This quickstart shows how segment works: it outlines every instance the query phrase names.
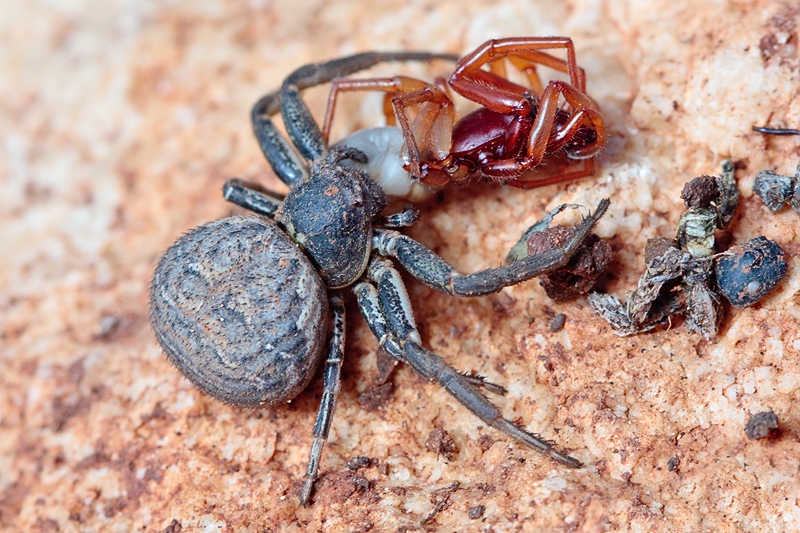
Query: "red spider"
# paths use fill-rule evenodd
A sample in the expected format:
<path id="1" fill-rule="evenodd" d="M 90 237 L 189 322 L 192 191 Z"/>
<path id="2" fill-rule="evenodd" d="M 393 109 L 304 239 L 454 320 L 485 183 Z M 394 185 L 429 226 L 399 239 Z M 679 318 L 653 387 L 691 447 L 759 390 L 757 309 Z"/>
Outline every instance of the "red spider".
<path id="1" fill-rule="evenodd" d="M 525 189 L 571 180 L 594 174 L 594 157 L 604 146 L 606 138 L 604 122 L 597 105 L 585 92 L 585 71 L 577 65 L 572 40 L 567 37 L 519 37 L 490 40 L 460 60 L 448 81 L 440 80 L 438 85 L 405 76 L 363 79 L 333 79 L 323 130 L 326 145 L 339 92 L 373 90 L 386 92 L 384 110 L 389 124 L 399 123 L 404 140 L 403 165 L 412 178 L 436 189 L 450 182 L 485 176 Z M 448 88 L 482 106 L 455 122 L 454 108 Z M 537 72 L 538 64 L 569 74 L 569 82 L 554 80 L 544 86 Z M 505 59 L 526 76 L 529 88 L 507 79 Z M 555 57 L 544 50 L 565 49 L 566 60 Z M 582 160 L 583 168 L 568 170 L 569 160 Z M 558 105 L 562 95 L 566 105 Z"/>

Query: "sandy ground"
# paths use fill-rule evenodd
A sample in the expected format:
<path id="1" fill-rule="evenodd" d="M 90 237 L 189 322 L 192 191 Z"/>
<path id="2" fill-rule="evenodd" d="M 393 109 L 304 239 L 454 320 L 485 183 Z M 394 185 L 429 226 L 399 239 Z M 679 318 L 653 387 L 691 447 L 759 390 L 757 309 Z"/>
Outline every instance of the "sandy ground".
<path id="1" fill-rule="evenodd" d="M 798 161 L 798 137 L 768 139 L 750 131 L 751 125 L 800 126 L 799 4 L 770 0 L 706 2 L 679 0 L 528 2 L 398 2 L 378 12 L 363 2 L 337 3 L 321 0 L 165 3 L 124 1 L 11 2 L 0 21 L 0 132 L 0 361 L 0 528 L 6 531 L 495 531 L 714 531 L 800 531 L 800 328 L 798 214 L 788 209 L 772 216 L 751 192 L 754 175 L 763 168 L 791 174 Z M 370 49 L 421 49 L 466 53 L 488 38 L 516 35 L 570 35 L 612 133 L 595 178 L 529 191 L 483 183 L 446 189 L 422 208 L 422 223 L 408 232 L 466 272 L 498 264 L 521 231 L 561 202 L 593 206 L 605 196 L 613 203 L 597 232 L 614 246 L 614 258 L 599 288 L 624 298 L 642 271 L 645 239 L 672 235 L 682 206 L 678 196 L 684 182 L 695 175 L 718 172 L 721 159 L 736 159 L 743 202 L 731 229 L 735 242 L 763 234 L 783 244 L 790 265 L 787 279 L 769 298 L 747 310 L 727 310 L 718 340 L 708 343 L 676 319 L 672 329 L 621 339 L 582 300 L 555 304 L 534 281 L 477 300 L 450 298 L 407 278 L 424 343 L 461 370 L 478 372 L 510 389 L 498 402 L 507 416 L 570 450 L 587 465 L 577 472 L 559 466 L 481 424 L 435 385 L 425 383 L 406 368 L 398 368 L 383 385 L 375 341 L 349 299 L 348 343 L 341 396 L 311 507 L 297 508 L 296 497 L 305 467 L 320 390 L 319 378 L 291 404 L 265 411 L 239 410 L 214 401 L 195 390 L 166 360 L 148 324 L 147 289 L 157 257 L 182 231 L 236 211 L 219 194 L 224 179 L 238 175 L 282 191 L 251 135 L 248 114 L 252 102 L 301 64 Z M 382 122 L 379 97 L 352 97 L 343 101 L 339 133 Z M 774 439 L 748 441 L 743 429 L 750 414 L 773 409 L 782 430 Z M 382 73 L 445 74 L 395 64 Z M 316 113 L 323 111 L 325 87 L 307 95 Z M 556 313 L 568 315 L 564 329 L 552 333 L 548 327 Z M 437 436 L 453 442 L 451 453 L 431 445 Z M 346 463 L 359 455 L 370 459 L 356 471 Z"/>

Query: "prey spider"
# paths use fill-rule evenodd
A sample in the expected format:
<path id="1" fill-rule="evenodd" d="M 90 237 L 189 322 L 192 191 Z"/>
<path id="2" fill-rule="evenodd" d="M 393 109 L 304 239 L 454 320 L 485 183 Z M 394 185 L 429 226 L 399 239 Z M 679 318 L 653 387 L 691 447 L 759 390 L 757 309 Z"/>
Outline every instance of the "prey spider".
<path id="1" fill-rule="evenodd" d="M 321 138 L 327 144 L 339 93 L 356 91 L 385 91 L 384 112 L 389 126 L 360 130 L 337 144 L 359 149 L 368 156 L 368 163 L 349 162 L 395 187 L 392 191 L 413 199 L 424 197 L 429 188 L 438 189 L 449 182 L 486 177 L 514 186 L 527 189 L 589 176 L 594 173 L 594 157 L 604 146 L 606 138 L 604 122 L 597 105 L 586 93 L 585 71 L 577 65 L 572 39 L 565 37 L 515 37 L 488 41 L 458 61 L 449 79 L 432 83 L 406 76 L 360 79 L 346 77 L 377 63 L 396 60 L 392 53 L 375 53 L 368 62 L 363 53 L 308 67 L 317 69 L 318 77 L 306 79 L 299 89 L 332 82 Z M 265 152 L 270 150 L 270 140 L 261 133 L 261 123 L 270 113 L 265 104 L 276 95 L 266 95 L 253 109 L 252 117 L 255 130 Z M 450 89 L 480 106 L 457 121 Z M 568 75 L 569 81 L 551 80 L 544 86 L 536 66 L 545 66 Z M 511 81 L 506 71 L 506 61 L 525 75 L 528 87 Z M 287 125 L 288 133 L 293 139 L 310 124 Z M 457 59 L 450 54 L 426 54 L 412 59 Z M 566 61 L 548 52 L 557 49 L 566 51 Z M 582 168 L 573 169 L 575 160 L 581 161 Z"/>
<path id="2" fill-rule="evenodd" d="M 394 262 L 400 263 L 414 278 L 449 295 L 472 296 L 488 295 L 564 265 L 608 208 L 608 200 L 601 200 L 595 213 L 582 220 L 564 247 L 464 276 L 423 245 L 393 229 L 415 222 L 410 210 L 386 216 L 387 193 L 362 171 L 340 164 L 347 159 L 367 164 L 366 156 L 357 149 L 344 147 L 327 149 L 318 127 L 300 96 L 300 89 L 328 76 L 337 62 L 302 67 L 286 78 L 280 91 L 260 101 L 266 113 L 258 123 L 261 144 L 273 169 L 291 189 L 284 199 L 235 178 L 226 182 L 223 197 L 257 215 L 233 216 L 202 225 L 179 238 L 165 253 L 155 269 L 150 292 L 151 321 L 158 340 L 173 364 L 202 391 L 226 403 L 251 407 L 272 406 L 289 401 L 304 389 L 320 364 L 324 364 L 322 397 L 314 426 L 309 462 L 299 500 L 307 505 L 318 472 L 323 446 L 327 439 L 340 386 L 340 371 L 345 351 L 345 312 L 342 289 L 351 288 L 361 313 L 381 347 L 394 359 L 409 365 L 424 379 L 437 383 L 487 425 L 569 467 L 578 468 L 583 464 L 541 437 L 507 420 L 483 392 L 503 393 L 502 387 L 486 382 L 483 378 L 458 372 L 436 354 L 423 347 L 406 290 Z M 395 53 L 358 55 L 362 65 L 387 60 L 431 59 L 431 54 Z M 280 107 L 294 147 L 306 158 L 301 161 L 268 117 Z"/>

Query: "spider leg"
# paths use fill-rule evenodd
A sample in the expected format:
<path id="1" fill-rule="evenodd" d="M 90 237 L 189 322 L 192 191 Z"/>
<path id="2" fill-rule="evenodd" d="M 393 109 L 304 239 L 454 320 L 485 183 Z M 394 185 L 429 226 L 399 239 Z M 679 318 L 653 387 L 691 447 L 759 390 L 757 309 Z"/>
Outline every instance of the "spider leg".
<path id="1" fill-rule="evenodd" d="M 375 259 L 370 264 L 369 277 L 375 284 L 365 281 L 359 282 L 354 288 L 360 309 L 373 333 L 383 348 L 393 357 L 410 365 L 420 376 L 429 381 L 438 383 L 459 402 L 485 423 L 529 447 L 540 452 L 569 467 L 580 468 L 583 464 L 578 460 L 555 449 L 552 443 L 521 428 L 503 417 L 499 408 L 485 397 L 476 387 L 474 381 L 457 371 L 436 354 L 422 347 L 412 314 L 409 300 L 399 274 L 387 260 Z"/>
<path id="2" fill-rule="evenodd" d="M 322 132 L 324 141 L 328 142 L 338 97 L 340 92 L 375 91 L 385 92 L 386 97 L 384 103 L 384 112 L 388 125 L 394 125 L 395 116 L 391 104 L 391 99 L 402 93 L 419 90 L 427 86 L 427 82 L 406 76 L 397 76 L 393 77 L 356 79 L 343 78 L 332 80 Z"/>
<path id="3" fill-rule="evenodd" d="M 251 120 L 254 134 L 260 146 L 265 157 L 275 173 L 287 186 L 292 187 L 308 175 L 308 168 L 298 156 L 296 152 L 278 129 L 270 117 L 278 112 L 280 105 L 280 92 L 273 92 L 262 97 L 253 107 L 251 111 Z"/>
<path id="4" fill-rule="evenodd" d="M 325 142 L 321 131 L 301 96 L 301 91 L 307 88 L 329 82 L 336 78 L 347 76 L 383 62 L 394 61 L 430 61 L 435 59 L 456 60 L 456 56 L 449 54 L 441 54 L 422 52 L 367 52 L 325 62 L 306 65 L 296 70 L 285 79 L 281 89 L 280 108 L 288 135 L 302 156 L 313 161 L 323 156 L 326 150 Z"/>
<path id="5" fill-rule="evenodd" d="M 408 167 L 413 178 L 433 187 L 440 187 L 449 181 L 447 174 L 442 170 L 449 155 L 451 144 L 451 134 L 455 116 L 452 102 L 443 89 L 435 84 L 405 76 L 363 79 L 341 79 L 333 81 L 323 128 L 323 139 L 327 143 L 339 92 L 366 91 L 381 91 L 385 93 L 384 110 L 387 117 L 387 123 L 392 124 L 397 121 L 403 133 L 405 148 L 405 153 L 409 160 Z M 409 120 L 407 108 L 420 108 L 413 121 Z M 388 110 L 386 106 L 387 100 L 389 104 Z"/>
<path id="6" fill-rule="evenodd" d="M 442 89 L 433 84 L 428 84 L 421 89 L 402 94 L 392 99 L 392 105 L 405 140 L 405 148 L 409 162 L 409 171 L 413 179 L 418 180 L 434 188 L 444 186 L 452 177 L 458 179 L 457 172 L 449 172 L 444 169 L 449 163 L 449 157 L 452 144 L 452 131 L 455 117 L 453 103 Z M 406 110 L 418 106 L 422 108 L 412 123 Z"/>
<path id="7" fill-rule="evenodd" d="M 596 211 L 577 226 L 577 230 L 562 249 L 550 250 L 541 254 L 529 256 L 521 260 L 495 268 L 491 268 L 467 275 L 463 275 L 428 248 L 407 236 L 391 230 L 375 230 L 376 235 L 373 241 L 373 248 L 378 254 L 396 258 L 410 274 L 425 284 L 451 295 L 466 296 L 478 296 L 495 293 L 507 286 L 514 285 L 557 269 L 566 264 L 606 211 L 609 205 L 609 199 L 604 199 L 599 203 Z"/>
<path id="8" fill-rule="evenodd" d="M 233 178 L 226 181 L 223 187 L 223 198 L 226 200 L 239 206 L 269 218 L 273 218 L 283 199 L 273 193 L 263 190 L 256 184 L 252 183 L 237 178 Z"/>
<path id="9" fill-rule="evenodd" d="M 512 111 L 523 104 L 520 93 L 503 86 L 494 87 L 485 85 L 485 72 L 481 68 L 488 63 L 496 79 L 503 70 L 493 65 L 506 58 L 526 74 L 532 89 L 538 93 L 542 88 L 533 64 L 538 63 L 568 74 L 572 85 L 582 92 L 585 91 L 585 72 L 577 65 L 573 43 L 569 37 L 523 37 L 489 40 L 459 61 L 449 81 L 452 88 L 461 95 L 484 106 L 499 112 Z M 566 61 L 551 55 L 542 50 L 565 49 L 567 56 Z"/>
<path id="10" fill-rule="evenodd" d="M 526 155 L 499 160 L 491 160 L 484 163 L 481 170 L 485 175 L 503 180 L 510 185 L 526 189 L 567 181 L 591 175 L 594 171 L 594 161 L 592 157 L 605 145 L 606 137 L 604 121 L 595 103 L 587 96 L 565 82 L 550 81 L 539 99 L 539 108 L 528 135 Z M 547 155 L 566 148 L 568 158 L 583 160 L 582 168 L 568 172 L 542 176 L 524 174 L 525 170 L 534 168 L 541 164 Z M 556 126 L 560 95 L 564 96 L 568 104 L 573 108 L 573 112 L 562 126 Z M 583 128 L 594 133 L 594 140 L 579 146 L 569 146 Z"/>
<path id="11" fill-rule="evenodd" d="M 547 141 L 547 152 L 554 152 L 564 148 L 570 140 L 574 138 L 580 127 L 585 126 L 594 131 L 596 136 L 594 141 L 577 148 L 568 149 L 568 153 L 571 158 L 580 159 L 591 157 L 597 153 L 605 144 L 606 137 L 604 122 L 597 105 L 591 98 L 571 85 L 561 81 L 551 81 L 548 85 L 552 92 L 547 96 L 558 102 L 558 94 L 562 95 L 574 111 L 566 123 L 555 131 Z M 534 142 L 533 137 L 536 131 L 537 122 L 535 122 L 531 132 L 531 137 L 529 141 L 529 151 L 533 146 Z M 553 115 L 552 119 L 555 120 L 555 111 L 551 111 Z M 551 119 L 546 116 L 542 121 Z"/>
<path id="12" fill-rule="evenodd" d="M 336 400 L 340 390 L 340 381 L 341 367 L 344 353 L 345 335 L 345 309 L 341 293 L 337 291 L 331 291 L 329 297 L 332 313 L 332 334 L 329 343 L 328 354 L 323 372 L 323 392 L 313 431 L 313 441 L 306 474 L 300 496 L 300 505 L 304 506 L 308 503 L 314 481 L 316 480 L 323 447 L 328 437 L 335 408 Z"/>
<path id="13" fill-rule="evenodd" d="M 287 77 L 279 90 L 263 96 L 252 108 L 251 119 L 255 135 L 266 158 L 280 179 L 290 187 L 308 175 L 308 170 L 289 143 L 281 134 L 270 117 L 281 111 L 288 135 L 298 152 L 305 158 L 312 161 L 325 154 L 326 146 L 319 128 L 300 94 L 303 89 L 329 82 L 335 78 L 349 75 L 386 61 L 429 61 L 438 59 L 454 61 L 458 59 L 456 55 L 420 52 L 368 52 L 322 63 L 310 64 L 296 70 Z"/>

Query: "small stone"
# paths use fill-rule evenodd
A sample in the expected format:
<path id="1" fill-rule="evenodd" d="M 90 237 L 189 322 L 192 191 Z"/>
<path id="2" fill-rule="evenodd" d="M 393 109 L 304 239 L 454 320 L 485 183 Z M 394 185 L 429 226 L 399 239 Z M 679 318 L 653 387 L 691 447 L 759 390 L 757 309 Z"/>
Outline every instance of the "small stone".
<path id="1" fill-rule="evenodd" d="M 478 519 L 482 517 L 485 511 L 485 507 L 483 505 L 479 505 L 474 507 L 470 507 L 468 510 L 468 517 L 473 520 Z"/>
<path id="2" fill-rule="evenodd" d="M 564 326 L 567 318 L 565 314 L 559 312 L 553 319 L 550 324 L 549 329 L 550 332 L 557 332 L 561 330 Z"/>
<path id="3" fill-rule="evenodd" d="M 749 439 L 754 440 L 767 437 L 776 433 L 778 428 L 778 419 L 774 412 L 769 411 L 767 412 L 761 412 L 754 415 L 747 421 L 745 428 L 745 433 Z"/>
<path id="4" fill-rule="evenodd" d="M 426 442 L 426 448 L 431 451 L 435 452 L 437 456 L 442 455 L 449 461 L 453 460 L 456 450 L 456 446 L 455 442 L 449 434 L 442 428 L 437 428 L 431 431 Z"/>
<path id="5" fill-rule="evenodd" d="M 679 457 L 675 456 L 669 459 L 667 464 L 668 470 L 672 472 L 677 470 L 680 464 L 680 460 Z"/>

